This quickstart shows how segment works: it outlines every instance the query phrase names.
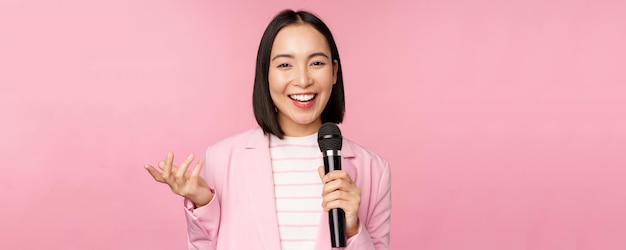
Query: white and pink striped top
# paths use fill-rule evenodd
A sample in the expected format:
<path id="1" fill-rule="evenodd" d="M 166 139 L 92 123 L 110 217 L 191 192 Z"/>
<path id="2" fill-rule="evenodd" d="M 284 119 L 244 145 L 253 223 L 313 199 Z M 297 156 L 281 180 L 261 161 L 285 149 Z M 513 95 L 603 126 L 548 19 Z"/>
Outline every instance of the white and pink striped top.
<path id="1" fill-rule="evenodd" d="M 277 213 L 281 244 L 281 250 L 300 249 L 313 249 L 316 241 L 322 209 L 321 205 L 322 199 L 321 194 L 323 186 L 318 173 L 318 167 L 323 165 L 323 159 L 317 143 L 317 133 L 309 136 L 301 137 L 286 137 L 282 140 L 275 136 L 270 137 L 270 153 L 272 162 L 275 192 Z"/>

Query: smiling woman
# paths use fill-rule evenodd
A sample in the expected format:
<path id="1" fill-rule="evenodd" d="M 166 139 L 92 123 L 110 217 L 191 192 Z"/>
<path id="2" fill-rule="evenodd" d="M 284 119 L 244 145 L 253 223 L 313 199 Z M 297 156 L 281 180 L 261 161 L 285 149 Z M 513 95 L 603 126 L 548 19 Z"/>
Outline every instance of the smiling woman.
<path id="1" fill-rule="evenodd" d="M 389 249 L 390 220 L 391 210 L 390 171 L 388 162 L 376 154 L 349 140 L 343 140 L 341 169 L 325 174 L 322 159 L 317 143 L 317 133 L 324 122 L 342 123 L 345 107 L 341 62 L 335 42 L 329 29 L 319 18 L 309 12 L 285 10 L 277 15 L 270 23 L 264 33 L 258 50 L 253 96 L 254 113 L 259 127 L 226 139 L 208 148 L 205 162 L 201 159 L 193 170 L 187 171 L 195 158 L 192 154 L 178 166 L 173 164 L 174 153 L 168 152 L 166 159 L 158 163 L 160 171 L 150 165 L 144 166 L 155 180 L 168 185 L 174 193 L 184 197 L 190 249 L 330 249 L 330 232 L 327 211 L 338 207 L 345 212 L 346 249 Z M 206 168 L 204 177 L 199 176 L 202 168 Z"/>
<path id="2" fill-rule="evenodd" d="M 336 60 L 332 60 L 330 56 L 330 49 L 323 35 L 309 24 L 297 23 L 285 27 L 277 35 L 272 47 L 271 60 L 269 71 L 269 83 L 270 95 L 277 110 L 280 127 L 286 136 L 303 136 L 313 134 L 318 130 L 322 123 L 321 115 L 332 92 L 332 87 L 336 84 L 338 64 Z"/>
<path id="3" fill-rule="evenodd" d="M 275 17 L 266 30 L 261 40 L 257 56 L 257 63 L 253 98 L 255 118 L 264 132 L 273 134 L 281 138 L 286 134 L 285 130 L 296 135 L 312 134 L 325 122 L 342 123 L 345 110 L 343 79 L 339 53 L 331 32 L 325 24 L 313 14 L 302 11 L 297 13 L 293 12 L 283 12 Z M 295 119 L 289 105 L 281 104 L 293 102 L 295 106 L 307 109 L 310 126 L 303 127 L 287 125 Z M 328 88 L 324 93 L 302 91 L 307 88 L 321 90 Z M 284 100 L 276 93 L 281 93 L 282 97 L 288 96 L 290 100 Z M 315 101 L 310 103 L 305 102 L 312 96 Z M 284 128 L 281 120 L 286 123 Z M 287 89 L 289 84 L 294 85 Z M 280 90 L 281 86 L 286 89 Z"/>

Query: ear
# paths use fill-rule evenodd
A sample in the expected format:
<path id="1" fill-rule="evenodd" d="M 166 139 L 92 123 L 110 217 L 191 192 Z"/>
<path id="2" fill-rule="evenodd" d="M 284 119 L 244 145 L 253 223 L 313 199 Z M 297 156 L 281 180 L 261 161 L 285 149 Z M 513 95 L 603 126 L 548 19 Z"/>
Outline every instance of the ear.
<path id="1" fill-rule="evenodd" d="M 333 79 L 334 77 L 333 81 L 334 81 L 333 85 L 336 84 L 337 80 L 337 76 L 339 64 L 337 60 L 333 60 Z"/>

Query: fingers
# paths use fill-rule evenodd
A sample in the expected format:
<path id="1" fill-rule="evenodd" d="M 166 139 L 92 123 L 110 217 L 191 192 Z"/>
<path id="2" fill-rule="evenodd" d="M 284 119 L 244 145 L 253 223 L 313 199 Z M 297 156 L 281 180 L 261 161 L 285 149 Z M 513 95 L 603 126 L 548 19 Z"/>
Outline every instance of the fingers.
<path id="1" fill-rule="evenodd" d="M 345 170 L 337 170 L 331 171 L 327 174 L 325 174 L 325 170 L 323 165 L 318 168 L 318 173 L 324 184 L 335 180 L 340 179 L 348 181 L 349 183 L 353 183 L 350 177 Z"/>
<path id="2" fill-rule="evenodd" d="M 358 210 L 360 202 L 360 190 L 354 183 L 346 171 L 340 170 L 332 171 L 325 175 L 323 175 L 323 170 L 321 166 L 318 171 L 322 180 L 324 183 L 322 194 L 323 200 L 322 205 L 326 211 L 333 208 L 340 208 L 351 211 L 355 208 Z"/>
<path id="3" fill-rule="evenodd" d="M 327 180 L 324 182 L 334 181 L 332 180 L 341 179 L 346 180 L 350 182 L 351 183 L 352 181 L 350 177 L 345 170 L 336 170 L 334 171 L 330 171 L 324 178 Z"/>
<path id="4" fill-rule="evenodd" d="M 322 206 L 324 210 L 324 211 L 328 212 L 330 210 L 336 208 L 340 208 L 344 210 L 344 212 L 351 213 L 354 211 L 358 211 L 358 209 L 359 203 L 351 200 L 344 200 L 336 199 L 338 200 L 333 200 L 325 203 L 324 202 Z"/>
<path id="5" fill-rule="evenodd" d="M 191 178 L 193 178 L 198 177 L 204 165 L 204 161 L 202 158 L 196 165 L 193 171 L 192 170 Z"/>
<path id="6" fill-rule="evenodd" d="M 196 165 L 191 174 L 187 180 L 187 182 L 188 186 L 193 187 L 199 186 L 198 185 L 198 183 L 199 175 L 204 164 L 204 160 L 200 160 Z"/>
<path id="7" fill-rule="evenodd" d="M 344 210 L 346 217 L 346 233 L 351 237 L 355 235 L 358 231 L 358 215 L 361 199 L 361 191 L 352 180 L 346 171 L 340 170 L 332 171 L 324 175 L 324 170 L 321 166 L 318 171 L 324 184 L 322 194 L 322 206 L 325 211 L 329 211 L 335 208 L 340 208 Z"/>
<path id="8" fill-rule="evenodd" d="M 360 190 L 355 187 L 347 191 L 340 190 L 336 190 L 327 194 L 323 196 L 322 202 L 322 206 L 325 211 L 335 208 L 340 208 L 344 210 L 348 214 L 354 214 L 359 209 L 361 199 L 360 194 Z"/>
<path id="9" fill-rule="evenodd" d="M 163 164 L 163 168 L 162 177 L 167 181 L 170 179 L 171 173 L 172 164 L 174 156 L 172 152 L 168 152 L 165 162 Z"/>
<path id="10" fill-rule="evenodd" d="M 194 176 L 199 176 L 201 171 L 204 164 L 203 160 L 199 161 L 193 171 L 187 171 L 194 159 L 194 155 L 190 154 L 181 164 L 179 167 L 173 165 L 174 155 L 172 152 L 168 152 L 166 159 L 158 163 L 158 168 L 162 170 L 160 172 L 154 167 L 148 164 L 147 163 L 144 167 L 151 175 L 156 181 L 169 184 L 172 187 L 185 185 L 186 181 Z"/>
<path id="11" fill-rule="evenodd" d="M 144 165 L 144 167 L 154 179 L 158 182 L 165 183 L 165 181 L 162 177 L 161 173 L 152 166 L 150 165 Z"/>
<path id="12" fill-rule="evenodd" d="M 336 190 L 350 191 L 354 189 L 358 189 L 354 184 L 349 176 L 346 172 L 341 170 L 331 171 L 326 175 L 321 178 L 324 183 L 323 191 L 322 195 L 326 195 Z"/>
<path id="13" fill-rule="evenodd" d="M 325 197 L 335 192 L 344 192 L 357 195 L 360 196 L 360 191 L 356 185 L 340 180 L 336 180 L 323 185 L 322 196 Z"/>
<path id="14" fill-rule="evenodd" d="M 328 207 L 329 203 L 333 202 L 333 204 L 337 203 L 339 203 L 335 201 L 348 201 L 352 198 L 350 193 L 346 191 L 337 190 L 335 191 L 330 193 L 322 197 L 322 205 L 324 208 Z M 332 207 L 330 208 L 334 208 L 336 207 Z"/>
<path id="15" fill-rule="evenodd" d="M 193 160 L 194 159 L 194 155 L 192 154 L 190 154 L 187 158 L 181 165 L 175 173 L 176 180 L 180 185 L 184 184 L 185 178 L 185 173 L 188 171 L 186 171 L 189 165 Z"/>
<path id="16" fill-rule="evenodd" d="M 163 170 L 164 169 L 165 161 L 160 161 L 158 165 L 159 169 Z M 177 167 L 174 165 L 172 165 L 171 170 L 171 172 L 176 172 L 178 171 L 178 167 Z"/>

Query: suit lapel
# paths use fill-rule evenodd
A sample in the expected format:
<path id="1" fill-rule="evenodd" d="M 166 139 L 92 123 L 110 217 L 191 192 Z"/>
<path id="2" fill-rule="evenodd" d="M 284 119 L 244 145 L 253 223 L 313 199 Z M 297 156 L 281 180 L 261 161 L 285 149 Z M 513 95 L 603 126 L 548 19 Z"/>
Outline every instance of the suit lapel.
<path id="1" fill-rule="evenodd" d="M 343 139 L 343 144 L 341 153 L 342 155 L 342 170 L 346 171 L 353 181 L 354 182 L 356 182 L 357 177 L 358 179 L 356 168 L 352 163 L 355 156 L 352 143 L 351 142 L 346 140 L 347 139 Z"/>
<path id="2" fill-rule="evenodd" d="M 269 148 L 269 138 L 263 134 L 260 129 L 252 134 L 244 150 L 244 155 L 245 159 L 242 161 L 251 164 L 244 167 L 249 171 L 244 171 L 244 176 L 246 183 L 246 188 L 250 198 L 250 203 L 253 209 L 254 217 L 256 221 L 255 225 L 263 242 L 264 249 L 280 249 L 280 242 L 276 208 L 272 169 Z"/>

